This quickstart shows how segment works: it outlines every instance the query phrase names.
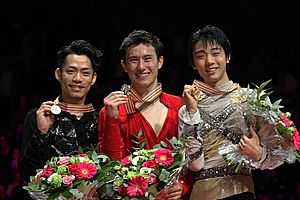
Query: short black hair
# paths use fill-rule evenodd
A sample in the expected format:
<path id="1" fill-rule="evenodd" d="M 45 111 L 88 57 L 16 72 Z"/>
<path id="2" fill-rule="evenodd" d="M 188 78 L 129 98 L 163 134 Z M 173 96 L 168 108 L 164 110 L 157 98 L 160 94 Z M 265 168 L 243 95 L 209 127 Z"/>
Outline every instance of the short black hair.
<path id="1" fill-rule="evenodd" d="M 209 43 L 210 45 L 215 44 L 223 48 L 225 55 L 227 59 L 230 59 L 232 52 L 231 45 L 227 37 L 223 31 L 219 28 L 211 25 L 207 25 L 202 29 L 200 29 L 191 35 L 188 44 L 188 56 L 190 64 L 193 66 L 194 59 L 193 57 L 193 53 L 195 45 L 200 41 L 201 41 L 206 47 Z"/>
<path id="2" fill-rule="evenodd" d="M 126 50 L 131 47 L 136 46 L 140 44 L 150 45 L 154 47 L 156 53 L 158 58 L 163 55 L 164 44 L 163 46 L 163 44 L 158 37 L 153 34 L 148 32 L 144 30 L 134 30 L 126 37 L 124 39 L 119 49 L 120 50 L 121 58 L 125 61 Z"/>
<path id="3" fill-rule="evenodd" d="M 61 68 L 65 63 L 65 59 L 68 55 L 73 54 L 81 55 L 85 55 L 90 58 L 92 65 L 93 71 L 96 72 L 97 72 L 101 64 L 101 58 L 103 54 L 102 52 L 95 47 L 91 45 L 91 44 L 84 40 L 74 40 L 70 45 L 64 46 L 57 52 L 57 60 L 59 68 Z"/>

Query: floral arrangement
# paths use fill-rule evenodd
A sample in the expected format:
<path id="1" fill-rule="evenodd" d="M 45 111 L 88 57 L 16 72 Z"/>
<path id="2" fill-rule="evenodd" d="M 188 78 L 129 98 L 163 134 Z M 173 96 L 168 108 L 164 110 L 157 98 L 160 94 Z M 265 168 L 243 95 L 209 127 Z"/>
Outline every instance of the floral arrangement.
<path id="1" fill-rule="evenodd" d="M 249 104 L 253 106 L 254 109 L 256 109 L 262 113 L 261 115 L 263 115 L 269 118 L 269 120 L 275 124 L 276 131 L 283 137 L 284 137 L 289 146 L 291 151 L 295 157 L 298 161 L 300 161 L 300 135 L 294 123 L 291 119 L 291 112 L 283 112 L 280 110 L 284 107 L 280 105 L 281 99 L 277 100 L 273 105 L 268 97 L 274 91 L 269 91 L 269 89 L 264 89 L 271 80 L 268 80 L 260 85 L 255 87 L 257 88 L 249 97 L 248 95 L 246 99 Z"/>
<path id="2" fill-rule="evenodd" d="M 268 96 L 274 92 L 269 89 L 265 89 L 271 80 L 269 80 L 258 86 L 256 84 L 254 89 L 250 89 L 250 87 L 241 92 L 241 103 L 240 109 L 245 122 L 245 134 L 248 134 L 248 127 L 251 125 L 259 137 L 261 142 L 271 150 L 269 153 L 275 155 L 280 159 L 273 161 L 274 166 L 281 165 L 283 160 L 289 163 L 293 163 L 297 160 L 300 161 L 300 135 L 295 125 L 291 119 L 291 114 L 288 112 L 282 112 L 281 98 L 273 103 Z M 238 164 L 237 171 L 241 165 L 247 165 L 251 163 L 247 158 L 240 154 L 239 145 L 229 145 L 219 148 L 219 153 L 223 155 L 228 165 Z"/>
<path id="3" fill-rule="evenodd" d="M 77 155 L 63 156 L 53 157 L 47 161 L 43 169 L 38 169 L 35 176 L 30 177 L 30 182 L 26 186 L 22 187 L 30 192 L 28 193 L 35 199 L 46 199 L 50 200 L 61 199 L 98 199 L 96 190 L 98 185 L 108 172 L 109 168 L 104 165 L 110 160 L 107 156 L 101 154 L 97 154 L 95 150 L 90 150 L 85 153 L 80 148 Z"/>
<path id="4" fill-rule="evenodd" d="M 162 142 L 151 149 L 147 150 L 142 148 L 135 151 L 130 155 L 126 157 L 116 164 L 107 176 L 106 183 L 101 186 L 98 191 L 101 199 L 154 199 L 158 192 L 178 178 L 181 174 L 185 156 L 185 145 L 188 139 L 182 138 L 177 139 L 174 137 L 169 141 L 172 146 L 172 150 L 168 149 L 166 143 Z"/>

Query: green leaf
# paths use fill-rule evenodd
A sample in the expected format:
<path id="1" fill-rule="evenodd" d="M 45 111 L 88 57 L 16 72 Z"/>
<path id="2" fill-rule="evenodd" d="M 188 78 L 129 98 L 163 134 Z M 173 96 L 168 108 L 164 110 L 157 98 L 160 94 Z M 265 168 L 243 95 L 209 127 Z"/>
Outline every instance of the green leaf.
<path id="1" fill-rule="evenodd" d="M 51 193 L 48 198 L 47 200 L 57 200 L 60 194 L 60 192 L 53 192 L 55 193 Z"/>
<path id="2" fill-rule="evenodd" d="M 167 143 L 163 141 L 160 142 L 162 146 L 163 147 L 165 148 L 168 147 Z"/>

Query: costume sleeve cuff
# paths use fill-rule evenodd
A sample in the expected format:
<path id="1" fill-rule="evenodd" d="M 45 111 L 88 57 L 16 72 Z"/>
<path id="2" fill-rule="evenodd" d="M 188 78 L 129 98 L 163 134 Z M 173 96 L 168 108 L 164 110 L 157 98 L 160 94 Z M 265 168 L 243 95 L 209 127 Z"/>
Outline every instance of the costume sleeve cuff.
<path id="1" fill-rule="evenodd" d="M 260 160 L 259 161 L 255 161 L 251 162 L 251 166 L 255 167 L 256 168 L 260 168 L 262 162 L 266 159 L 267 155 L 267 151 L 266 147 L 263 146 L 262 149 L 262 155 Z"/>

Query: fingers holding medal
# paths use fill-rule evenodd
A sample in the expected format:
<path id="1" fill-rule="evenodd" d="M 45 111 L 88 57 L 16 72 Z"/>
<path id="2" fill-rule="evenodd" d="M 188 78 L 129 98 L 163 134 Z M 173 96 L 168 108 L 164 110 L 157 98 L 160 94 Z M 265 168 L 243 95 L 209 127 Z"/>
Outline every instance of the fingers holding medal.
<path id="1" fill-rule="evenodd" d="M 199 101 L 200 101 L 205 97 L 205 93 L 200 90 L 197 89 L 194 91 L 194 95 L 193 95 L 196 100 Z"/>
<path id="2" fill-rule="evenodd" d="M 192 96 L 198 101 L 202 100 L 205 96 L 205 93 L 200 90 L 197 89 L 193 86 L 189 85 L 185 85 L 184 88 L 184 92 L 185 92 L 191 95 Z"/>

